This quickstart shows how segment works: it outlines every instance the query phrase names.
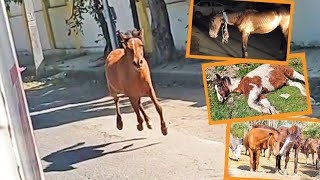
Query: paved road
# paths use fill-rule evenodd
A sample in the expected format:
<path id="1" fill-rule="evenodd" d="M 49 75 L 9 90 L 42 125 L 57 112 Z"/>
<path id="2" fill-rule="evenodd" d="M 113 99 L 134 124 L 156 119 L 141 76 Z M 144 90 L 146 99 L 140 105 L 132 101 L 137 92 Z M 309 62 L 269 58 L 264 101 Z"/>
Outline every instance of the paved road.
<path id="1" fill-rule="evenodd" d="M 115 115 L 113 102 L 110 97 L 105 97 L 105 86 L 91 83 L 68 85 L 59 83 L 37 90 L 28 90 L 27 94 L 38 146 L 45 174 L 47 180 L 112 179 L 222 179 L 224 162 L 225 125 L 207 126 L 207 114 L 204 93 L 202 87 L 186 88 L 181 86 L 169 87 L 155 85 L 164 110 L 164 115 L 169 127 L 169 134 L 165 137 L 161 135 L 158 116 L 153 106 L 148 99 L 142 99 L 148 113 L 152 119 L 154 126 L 153 130 L 146 129 L 142 132 L 136 131 L 136 118 L 126 98 L 121 103 L 121 111 L 123 112 L 124 128 L 121 132 L 116 129 Z"/>
<path id="2" fill-rule="evenodd" d="M 191 49 L 192 55 L 202 55 L 226 57 L 230 57 L 241 58 L 242 54 L 242 40 L 241 34 L 236 28 L 232 26 L 228 26 L 229 34 L 230 35 L 228 44 L 223 44 L 221 41 L 221 32 L 219 31 L 217 39 L 213 39 L 209 37 L 209 19 L 202 20 L 194 19 L 193 21 L 194 23 L 192 27 L 192 42 L 199 42 L 199 49 L 193 44 L 191 44 Z M 249 36 L 248 45 L 248 50 L 249 58 L 260 59 L 275 60 L 279 60 L 283 59 L 283 54 L 279 53 L 281 38 L 283 38 L 280 30 L 277 29 L 267 34 L 254 34 Z"/>

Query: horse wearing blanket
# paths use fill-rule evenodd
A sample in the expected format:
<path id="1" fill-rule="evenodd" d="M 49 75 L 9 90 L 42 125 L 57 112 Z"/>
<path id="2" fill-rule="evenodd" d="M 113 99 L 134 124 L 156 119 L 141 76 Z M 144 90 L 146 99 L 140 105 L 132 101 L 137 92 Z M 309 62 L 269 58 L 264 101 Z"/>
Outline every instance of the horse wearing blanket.
<path id="1" fill-rule="evenodd" d="M 264 94 L 279 89 L 284 86 L 293 86 L 298 88 L 303 96 L 306 96 L 306 92 L 304 87 L 301 83 L 293 81 L 294 80 L 305 81 L 305 77 L 288 66 L 280 65 L 263 64 L 247 74 L 244 78 L 232 78 L 227 76 L 223 77 L 216 73 L 216 78 L 212 82 L 216 91 L 219 102 L 223 103 L 231 92 L 236 92 L 244 95 L 248 97 L 248 105 L 253 109 L 259 112 L 269 114 L 277 114 L 279 113 L 270 103 Z"/>

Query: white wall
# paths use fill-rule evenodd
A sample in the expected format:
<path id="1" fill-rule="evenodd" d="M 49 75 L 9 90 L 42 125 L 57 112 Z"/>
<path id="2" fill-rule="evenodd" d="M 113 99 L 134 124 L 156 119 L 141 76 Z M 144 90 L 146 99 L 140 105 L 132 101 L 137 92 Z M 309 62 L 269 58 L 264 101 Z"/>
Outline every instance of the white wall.
<path id="1" fill-rule="evenodd" d="M 49 0 L 50 7 L 48 10 L 55 40 L 57 49 L 68 49 L 75 48 L 72 36 L 67 36 L 68 28 L 64 21 L 69 18 L 68 16 L 67 7 L 64 0 Z M 171 29 L 175 44 L 178 49 L 185 48 L 187 35 L 187 28 L 185 28 L 188 23 L 189 2 L 183 2 L 173 3 L 178 0 L 166 0 L 171 25 Z M 30 50 L 29 37 L 27 33 L 26 26 L 21 11 L 22 7 L 12 4 L 11 7 L 11 16 L 10 20 L 16 47 L 18 51 L 26 51 Z M 105 41 L 101 39 L 98 43 L 94 42 L 102 37 L 97 34 L 102 34 L 101 30 L 91 15 L 87 14 L 84 16 L 85 20 L 83 26 L 83 32 L 85 33 L 80 35 L 81 43 L 81 48 L 98 48 L 104 47 Z M 134 28 L 131 10 L 129 0 L 109 0 L 109 5 L 114 7 L 117 15 L 117 29 L 121 31 L 126 31 Z M 41 0 L 33 0 L 40 35 L 40 39 L 44 50 L 50 49 L 48 34 L 43 16 Z M 151 25 L 150 13 L 148 10 L 149 20 Z"/>
<path id="2" fill-rule="evenodd" d="M 295 44 L 305 46 L 320 46 L 320 23 L 318 23 L 318 20 L 320 16 L 320 12 L 319 9 L 320 5 L 320 1 L 318 0 L 295 0 L 295 10 L 294 14 L 293 21 L 292 40 Z"/>

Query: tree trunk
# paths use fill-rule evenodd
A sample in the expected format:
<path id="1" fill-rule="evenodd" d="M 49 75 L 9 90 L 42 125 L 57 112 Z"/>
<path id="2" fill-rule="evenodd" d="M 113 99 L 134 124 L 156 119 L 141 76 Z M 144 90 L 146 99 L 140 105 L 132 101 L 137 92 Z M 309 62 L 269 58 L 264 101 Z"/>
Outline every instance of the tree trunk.
<path id="1" fill-rule="evenodd" d="M 94 4 L 94 7 L 96 11 L 98 18 L 98 20 L 100 24 L 104 38 L 106 42 L 106 45 L 104 51 L 104 55 L 109 54 L 111 52 L 112 48 L 110 39 L 109 32 L 107 24 L 105 20 L 105 18 L 102 11 L 100 0 L 93 0 Z M 107 7 L 106 7 L 104 8 L 109 8 Z"/>
<path id="2" fill-rule="evenodd" d="M 170 22 L 168 14 L 166 5 L 164 1 L 165 0 L 148 0 L 151 16 L 152 21 L 151 26 L 153 38 L 154 52 L 153 51 L 154 59 L 152 59 L 152 65 L 156 65 L 168 62 L 175 60 L 174 59 L 173 54 L 174 56 L 176 50 L 174 44 L 173 38 L 171 33 Z"/>

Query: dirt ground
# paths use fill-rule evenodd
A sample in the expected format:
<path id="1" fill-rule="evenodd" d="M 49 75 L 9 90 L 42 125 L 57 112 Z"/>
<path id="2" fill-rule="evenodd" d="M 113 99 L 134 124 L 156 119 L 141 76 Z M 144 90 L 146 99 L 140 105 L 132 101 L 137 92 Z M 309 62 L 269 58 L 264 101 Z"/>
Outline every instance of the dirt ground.
<path id="1" fill-rule="evenodd" d="M 224 165 L 226 125 L 209 126 L 207 110 L 205 103 L 205 99 L 202 87 L 171 86 L 155 84 L 158 97 L 163 108 L 164 116 L 168 126 L 168 136 L 162 136 L 159 125 L 159 117 L 149 98 L 143 98 L 142 102 L 154 125 L 154 129 L 150 130 L 146 128 L 140 132 L 136 128 L 136 117 L 127 98 L 122 98 L 120 104 L 124 125 L 123 131 L 119 131 L 116 127 L 115 107 L 113 101 L 106 91 L 105 82 L 83 82 L 79 80 L 75 83 L 51 82 L 39 83 L 35 82 L 25 84 L 26 91 L 37 143 L 46 180 L 113 179 L 159 179 L 206 179 L 223 179 Z"/>
<path id="2" fill-rule="evenodd" d="M 254 177 L 258 178 L 275 179 L 281 179 L 304 180 L 316 180 L 320 179 L 320 170 L 315 170 L 315 166 L 312 165 L 312 160 L 310 155 L 308 160 L 308 164 L 306 164 L 306 159 L 305 155 L 300 153 L 299 155 L 298 172 L 298 176 L 294 176 L 294 164 L 293 159 L 294 153 L 290 153 L 290 159 L 288 165 L 287 171 L 289 175 L 282 175 L 278 172 L 274 172 L 275 163 L 275 157 L 272 155 L 269 161 L 266 157 L 260 157 L 260 162 L 258 172 L 250 172 L 250 158 L 248 155 L 244 155 L 244 152 L 241 153 L 240 160 L 236 161 L 232 160 L 233 154 L 229 152 L 229 157 L 228 166 L 229 176 L 236 177 L 248 177 L 252 178 Z M 281 163 L 282 170 L 284 170 L 284 160 L 282 160 Z"/>

